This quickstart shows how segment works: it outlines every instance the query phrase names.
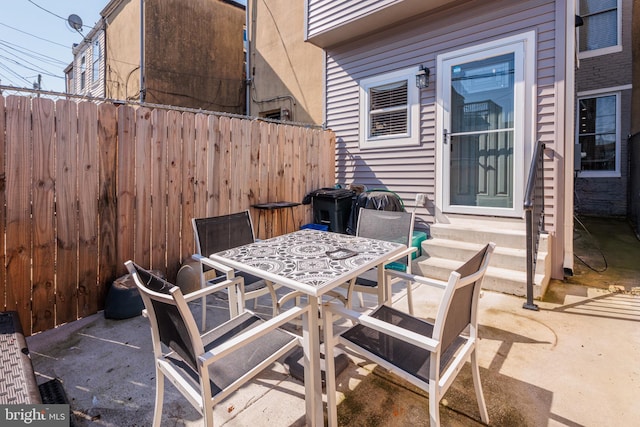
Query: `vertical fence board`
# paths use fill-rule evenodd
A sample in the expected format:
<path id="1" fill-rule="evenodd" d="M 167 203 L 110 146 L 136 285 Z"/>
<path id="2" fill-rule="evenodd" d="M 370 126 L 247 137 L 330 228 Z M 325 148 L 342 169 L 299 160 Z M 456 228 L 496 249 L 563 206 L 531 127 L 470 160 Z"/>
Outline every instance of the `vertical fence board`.
<path id="1" fill-rule="evenodd" d="M 6 173 L 5 164 L 6 157 L 5 155 L 7 147 L 5 136 L 6 132 L 5 109 L 5 98 L 0 94 L 0 232 L 0 236 L 5 236 L 6 214 L 5 208 L 6 204 Z M 6 310 L 6 276 L 5 239 L 0 237 L 0 310 Z"/>
<path id="2" fill-rule="evenodd" d="M 50 329 L 56 326 L 54 309 L 55 305 L 55 246 L 56 242 L 54 204 L 55 168 L 55 110 L 54 103 L 51 99 L 38 98 L 33 100 L 32 108 L 33 114 L 33 129 L 32 134 L 33 148 L 33 246 L 32 275 L 33 279 L 32 292 L 32 331 L 36 332 Z"/>
<path id="3" fill-rule="evenodd" d="M 299 167 L 302 172 L 299 180 L 301 193 L 300 192 L 298 201 L 301 202 L 306 194 L 308 194 L 312 189 L 310 185 L 311 183 L 310 172 L 307 168 L 309 161 L 309 135 L 311 135 L 311 131 L 307 128 L 302 134 L 302 139 L 297 148 L 300 154 L 299 159 Z M 304 224 L 311 222 L 306 219 L 306 212 L 308 209 L 307 205 L 302 205 L 302 206 L 295 208 L 297 225 L 297 228 Z"/>
<path id="4" fill-rule="evenodd" d="M 96 307 L 99 311 L 104 308 L 104 303 L 110 284 L 116 279 L 118 274 L 116 240 L 116 224 L 117 216 L 116 193 L 117 143 L 117 109 L 113 103 L 103 103 L 98 106 L 98 124 L 99 168 L 98 220 L 99 224 L 99 256 L 97 264 L 99 281 L 96 293 L 97 299 Z"/>
<path id="5" fill-rule="evenodd" d="M 151 267 L 158 270 L 166 271 L 167 265 L 166 255 L 167 247 L 167 182 L 168 178 L 167 151 L 167 112 L 163 110 L 155 109 L 151 115 L 153 127 L 151 154 L 152 161 L 151 166 L 152 177 L 151 182 L 152 211 L 151 236 Z"/>
<path id="6" fill-rule="evenodd" d="M 205 217 L 214 216 L 216 215 L 219 202 L 218 171 L 217 167 L 218 155 L 217 151 L 218 145 L 218 121 L 217 116 L 209 115 L 207 119 L 208 134 L 207 145 L 207 168 L 205 185 L 206 183 L 206 196 Z"/>
<path id="7" fill-rule="evenodd" d="M 211 162 L 211 179 L 208 183 L 209 193 L 209 203 L 210 207 L 209 216 L 217 216 L 221 211 L 221 199 L 223 195 L 221 191 L 223 178 L 221 161 L 222 157 L 221 150 L 222 149 L 221 144 L 220 117 L 216 116 L 212 116 L 209 123 L 209 132 L 211 148 L 210 152 Z"/>
<path id="8" fill-rule="evenodd" d="M 231 125 L 230 163 L 231 164 L 229 188 L 230 188 L 229 207 L 229 212 L 237 212 L 241 210 L 244 202 L 243 197 L 243 187 L 245 178 L 248 174 L 246 170 L 247 165 L 246 160 L 243 155 L 243 131 L 241 121 L 235 118 L 231 118 Z"/>
<path id="9" fill-rule="evenodd" d="M 194 217 L 206 217 L 207 193 L 207 174 L 208 164 L 207 166 L 209 146 L 208 145 L 208 117 L 204 114 L 195 114 L 195 136 L 194 140 L 195 146 L 194 151 L 196 154 L 194 165 L 195 169 L 194 174 Z"/>
<path id="10" fill-rule="evenodd" d="M 287 133 L 287 126 L 278 126 L 277 153 L 276 161 L 277 165 L 276 174 L 277 172 L 277 181 L 275 186 L 276 190 L 274 200 L 279 201 L 283 200 L 288 196 L 286 179 L 287 161 L 285 152 Z M 283 234 L 280 228 L 280 222 L 276 216 L 272 219 L 274 236 L 275 235 Z"/>
<path id="11" fill-rule="evenodd" d="M 136 149 L 135 160 L 135 221 L 134 225 L 135 235 L 134 254 L 136 262 L 145 267 L 151 267 L 150 247 L 151 243 L 151 227 L 152 223 L 151 212 L 151 143 L 152 129 L 150 117 L 152 111 L 147 108 L 141 107 L 136 110 L 136 136 L 135 145 Z"/>
<path id="12" fill-rule="evenodd" d="M 83 317 L 97 312 L 98 276 L 96 267 L 98 258 L 98 192 L 99 187 L 98 178 L 98 166 L 97 121 L 98 123 L 97 105 L 92 102 L 80 102 L 78 106 L 78 179 L 80 183 L 78 194 L 79 219 L 78 260 L 79 269 L 78 276 L 78 316 Z"/>
<path id="13" fill-rule="evenodd" d="M 269 147 L 269 135 L 270 125 L 266 122 L 257 122 L 258 129 L 258 133 L 251 136 L 259 144 L 259 170 L 258 181 L 259 181 L 257 189 L 258 193 L 258 203 L 265 203 L 269 201 L 269 158 L 270 154 Z"/>
<path id="14" fill-rule="evenodd" d="M 294 127 L 293 130 L 294 133 L 292 141 L 292 179 L 293 184 L 291 194 L 291 201 L 295 202 L 299 202 L 303 199 L 305 192 L 304 184 L 305 180 L 304 177 L 306 173 L 302 166 L 301 162 L 304 156 L 305 137 L 309 130 L 298 127 Z M 288 231 L 293 231 L 299 228 L 301 224 L 299 216 L 294 214 L 292 219 L 289 221 L 293 223 L 293 229 L 288 229 Z M 297 213 L 298 208 L 293 208 L 294 212 Z"/>
<path id="15" fill-rule="evenodd" d="M 269 122 L 268 127 L 268 148 L 269 156 L 268 186 L 267 201 L 276 200 L 278 196 L 277 191 L 277 184 L 279 180 L 278 173 L 279 168 L 278 159 L 278 131 L 279 127 L 275 124 Z"/>
<path id="16" fill-rule="evenodd" d="M 220 117 L 218 121 L 219 148 L 216 152 L 220 154 L 217 163 L 219 170 L 219 206 L 218 215 L 221 215 L 230 213 L 230 188 L 231 170 L 230 166 L 231 162 L 230 156 L 231 134 L 231 120 L 227 117 Z"/>
<path id="17" fill-rule="evenodd" d="M 282 196 L 279 200 L 296 201 L 296 200 L 293 196 L 293 188 L 298 184 L 298 177 L 294 168 L 295 149 L 294 146 L 295 126 L 285 126 L 285 144 L 283 148 L 284 164 L 284 173 L 283 177 L 284 189 Z M 279 229 L 280 235 L 294 230 L 291 227 L 291 222 L 289 209 L 285 210 L 277 210 L 278 217 L 277 220 L 281 228 Z"/>
<path id="18" fill-rule="evenodd" d="M 170 280 L 174 278 L 184 257 L 182 252 L 189 253 L 193 253 L 193 236 L 187 241 L 187 237 L 181 234 L 181 226 L 182 222 L 181 209 L 182 187 L 182 114 L 176 111 L 169 111 L 167 115 L 167 124 L 168 128 L 167 139 L 167 172 L 168 176 L 167 199 L 167 261 L 168 265 L 167 276 Z M 188 234 L 192 236 L 192 232 Z"/>
<path id="19" fill-rule="evenodd" d="M 31 281 L 30 277 L 31 237 L 30 203 L 31 187 L 31 116 L 30 99 L 11 96 L 7 98 L 7 129 L 6 133 L 7 143 L 7 177 L 7 220 L 6 241 L 7 275 L 6 300 L 7 310 L 17 310 L 21 322 L 25 329 L 30 330 L 31 324 Z"/>
<path id="20" fill-rule="evenodd" d="M 56 185 L 57 262 L 56 289 L 56 320 L 58 324 L 76 320 L 78 311 L 77 305 L 78 263 L 78 249 L 77 172 L 77 149 L 78 145 L 77 128 L 77 105 L 74 101 L 58 100 L 56 104 Z"/>
<path id="21" fill-rule="evenodd" d="M 260 138 L 260 126 L 258 121 L 245 121 L 249 129 L 247 137 L 247 141 L 249 145 L 250 157 L 251 161 L 250 170 L 251 174 L 246 185 L 249 193 L 249 206 L 260 202 L 260 189 L 261 167 Z"/>
<path id="22" fill-rule="evenodd" d="M 182 186 L 182 215 L 181 234 L 185 240 L 193 241 L 193 234 L 191 220 L 195 215 L 194 205 L 195 203 L 195 190 L 194 192 L 196 155 L 195 148 L 195 118 L 193 114 L 189 113 L 184 113 L 182 118 L 183 122 L 182 145 L 183 143 L 182 166 L 182 175 L 180 178 Z M 184 247 L 182 259 L 189 257 L 194 252 L 186 252 Z"/>
<path id="23" fill-rule="evenodd" d="M 119 276 L 125 272 L 124 262 L 134 259 L 134 231 L 135 171 L 135 109 L 130 106 L 120 106 L 117 111 L 118 126 L 117 167 L 117 246 L 117 263 Z"/>
<path id="24" fill-rule="evenodd" d="M 242 197 L 240 210 L 246 210 L 253 204 L 255 204 L 257 199 L 254 190 L 256 188 L 258 173 L 257 148 L 254 153 L 252 135 L 252 121 L 237 119 L 240 122 L 243 163 L 241 167 L 245 171 L 245 175 L 242 180 L 244 183 L 240 190 Z"/>

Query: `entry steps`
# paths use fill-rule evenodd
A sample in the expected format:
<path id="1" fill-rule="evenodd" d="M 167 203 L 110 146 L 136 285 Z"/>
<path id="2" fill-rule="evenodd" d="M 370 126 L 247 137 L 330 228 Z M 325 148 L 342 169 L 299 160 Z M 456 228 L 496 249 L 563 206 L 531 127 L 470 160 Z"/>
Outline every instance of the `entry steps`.
<path id="1" fill-rule="evenodd" d="M 497 244 L 483 283 L 484 289 L 520 296 L 526 296 L 526 235 L 524 221 L 494 219 L 490 220 L 476 219 L 458 219 L 449 223 L 435 223 L 430 226 L 430 238 L 422 242 L 422 255 L 412 263 L 412 272 L 443 280 L 447 280 L 451 271 L 456 269 L 483 247 L 489 240 Z M 550 279 L 551 260 L 548 248 L 548 235 L 543 233 L 540 237 L 533 291 L 534 298 L 539 299 L 546 289 Z"/>

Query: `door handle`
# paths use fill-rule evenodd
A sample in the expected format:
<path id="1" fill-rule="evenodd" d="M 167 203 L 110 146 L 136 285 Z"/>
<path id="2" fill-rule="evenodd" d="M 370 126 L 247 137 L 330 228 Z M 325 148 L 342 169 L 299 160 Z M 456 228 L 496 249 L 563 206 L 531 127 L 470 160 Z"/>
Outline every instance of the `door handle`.
<path id="1" fill-rule="evenodd" d="M 448 142 L 449 134 L 447 129 L 444 129 L 443 132 L 443 142 L 444 144 L 448 144 Z"/>

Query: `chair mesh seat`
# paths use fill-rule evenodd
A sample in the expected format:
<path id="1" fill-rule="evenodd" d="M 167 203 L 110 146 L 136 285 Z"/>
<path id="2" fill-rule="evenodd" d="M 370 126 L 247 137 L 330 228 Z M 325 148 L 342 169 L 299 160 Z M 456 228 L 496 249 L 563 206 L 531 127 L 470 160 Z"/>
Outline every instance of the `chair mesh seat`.
<path id="1" fill-rule="evenodd" d="M 276 329 L 262 336 L 212 364 L 209 369 L 213 397 L 254 368 L 261 362 L 296 339 L 297 338 L 279 329 Z M 258 326 L 265 321 L 250 312 L 245 312 L 215 329 L 207 336 L 208 340 L 204 349 L 208 351 L 240 334 Z M 195 381 L 198 381 L 198 373 L 180 358 L 168 357 L 167 359 L 176 365 Z"/>
<path id="2" fill-rule="evenodd" d="M 412 344 L 359 324 L 342 333 L 341 337 L 362 349 L 393 364 L 406 372 L 427 383 L 429 383 L 430 353 Z M 432 336 L 433 330 L 433 324 L 387 306 L 382 305 L 369 315 L 375 318 L 425 336 Z M 445 369 L 458 349 L 467 341 L 463 338 L 459 338 L 452 343 L 447 350 L 442 353 L 441 362 L 441 370 Z"/>
<path id="3" fill-rule="evenodd" d="M 367 271 L 360 275 L 356 279 L 356 284 L 362 286 L 366 286 L 374 288 L 378 285 L 377 278 L 377 269 L 372 269 Z"/>

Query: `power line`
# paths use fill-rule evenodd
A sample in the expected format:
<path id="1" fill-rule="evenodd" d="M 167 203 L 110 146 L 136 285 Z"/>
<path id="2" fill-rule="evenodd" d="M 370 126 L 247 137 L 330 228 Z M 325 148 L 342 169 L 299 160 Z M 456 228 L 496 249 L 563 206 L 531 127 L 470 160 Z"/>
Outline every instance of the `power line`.
<path id="1" fill-rule="evenodd" d="M 38 69 L 29 67 L 11 58 L 5 57 L 7 56 L 0 55 L 0 58 L 2 58 L 15 64 L 26 69 L 50 76 L 63 79 L 64 77 L 57 75 L 51 73 L 43 69 Z M 37 65 L 29 63 L 29 64 L 35 66 L 33 67 L 37 67 Z"/>
<path id="2" fill-rule="evenodd" d="M 65 18 L 41 6 L 37 4 L 34 1 L 30 0 L 26 0 L 30 3 L 42 10 L 46 12 L 67 22 L 67 18 Z M 90 28 L 92 27 L 83 24 L 82 27 Z"/>
<path id="3" fill-rule="evenodd" d="M 29 56 L 34 59 L 40 60 L 44 62 L 48 62 L 54 65 L 59 65 L 66 66 L 67 63 L 56 58 L 28 49 L 16 44 L 0 39 L 0 45 L 3 45 L 9 49 L 14 50 L 27 56 Z M 26 52 L 30 52 L 32 55 L 27 54 Z"/>
<path id="4" fill-rule="evenodd" d="M 4 69 L 18 78 L 23 80 L 29 84 L 31 84 L 32 83 L 14 71 L 4 64 L 0 62 L 0 68 L 2 68 Z"/>
<path id="5" fill-rule="evenodd" d="M 18 86 L 12 79 L 8 77 L 4 74 L 1 71 L 0 73 L 0 77 L 3 79 L 0 79 L 0 80 L 4 79 L 10 83 L 10 85 L 14 86 Z M 6 85 L 6 83 L 1 83 L 4 84 Z"/>
<path id="6" fill-rule="evenodd" d="M 63 17 L 52 12 L 37 4 L 31 0 L 26 0 L 30 3 L 44 11 L 50 14 L 66 21 L 67 20 Z"/>
<path id="7" fill-rule="evenodd" d="M 38 36 L 32 34 L 16 28 L 1 22 L 0 21 L 0 25 L 7 27 L 11 29 L 41 40 L 66 48 L 70 48 L 70 46 L 64 45 L 60 43 L 54 42 Z"/>

